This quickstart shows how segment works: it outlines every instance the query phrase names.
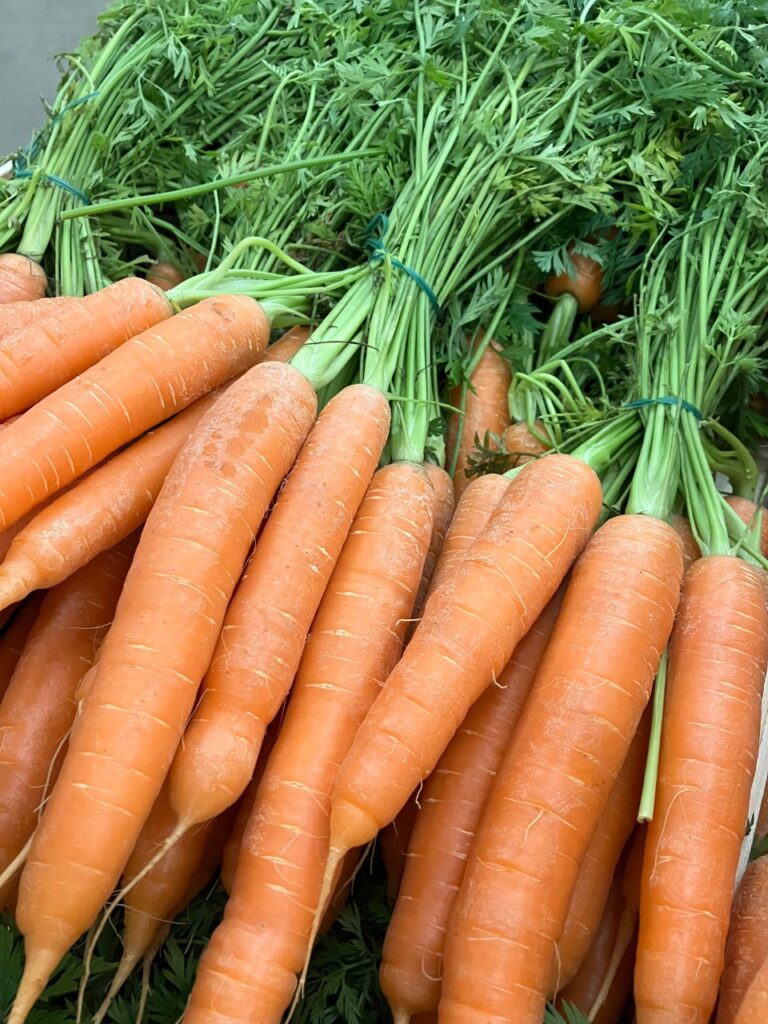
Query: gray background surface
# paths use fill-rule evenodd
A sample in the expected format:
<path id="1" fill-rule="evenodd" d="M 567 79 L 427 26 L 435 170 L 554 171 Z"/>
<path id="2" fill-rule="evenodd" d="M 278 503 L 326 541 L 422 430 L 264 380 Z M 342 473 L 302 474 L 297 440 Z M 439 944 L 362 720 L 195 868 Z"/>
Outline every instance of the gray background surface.
<path id="1" fill-rule="evenodd" d="M 92 33 L 96 26 L 96 15 L 107 5 L 107 0 L 0 0 L 0 117 L 0 164 L 2 158 L 29 141 L 32 131 L 43 123 L 45 114 L 41 103 L 41 96 L 50 102 L 54 97 L 59 78 L 54 55 L 59 52 L 74 49 L 81 37 Z"/>

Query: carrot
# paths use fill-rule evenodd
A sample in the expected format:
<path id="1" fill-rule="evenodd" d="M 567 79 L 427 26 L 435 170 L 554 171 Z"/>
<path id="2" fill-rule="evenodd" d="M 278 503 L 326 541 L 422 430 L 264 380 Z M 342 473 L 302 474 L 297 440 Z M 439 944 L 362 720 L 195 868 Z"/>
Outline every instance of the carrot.
<path id="1" fill-rule="evenodd" d="M 500 674 L 497 685 L 491 685 L 470 710 L 420 794 L 421 805 L 411 839 L 400 893 L 385 939 L 380 977 L 381 987 L 391 1007 L 395 1024 L 404 1024 L 417 1013 L 437 1010 L 440 995 L 443 943 L 455 895 L 461 883 L 470 846 L 486 798 L 533 681 L 534 675 L 552 632 L 560 604 L 559 592 L 516 648 L 509 663 Z"/>
<path id="2" fill-rule="evenodd" d="M 43 595 L 34 595 L 15 610 L 11 619 L 0 635 L 0 702 L 6 692 L 30 632 L 37 617 Z"/>
<path id="3" fill-rule="evenodd" d="M 413 638 L 357 734 L 335 783 L 331 824 L 331 854 L 327 873 L 332 876 L 334 859 L 340 859 L 347 850 L 371 841 L 382 826 L 394 818 L 418 783 L 429 775 L 471 706 L 507 663 L 515 646 L 543 611 L 586 541 L 600 512 L 601 496 L 598 478 L 584 463 L 567 456 L 553 455 L 524 467 L 497 507 L 486 527 L 457 570 L 436 587 Z"/>
<path id="4" fill-rule="evenodd" d="M 580 867 L 636 732 L 673 623 L 683 568 L 680 542 L 674 530 L 663 521 L 640 515 L 625 515 L 610 519 L 597 531 L 574 568 L 555 629 L 537 673 L 530 696 L 487 801 L 455 906 L 446 943 L 440 1024 L 488 1021 L 540 1024 L 547 989 L 553 974 L 555 945 L 562 933 Z M 555 457 L 549 457 L 522 470 L 521 477 Z"/>
<path id="5" fill-rule="evenodd" d="M 4 341 L 6 338 L 32 323 L 48 317 L 53 314 L 58 315 L 63 315 L 73 306 L 77 306 L 78 300 L 70 297 L 45 298 L 23 301 L 0 303 L 0 340 Z"/>
<path id="6" fill-rule="evenodd" d="M 701 557 L 701 552 L 698 544 L 694 536 L 689 522 L 687 518 L 683 516 L 672 515 L 671 520 L 671 524 L 678 534 L 681 540 L 683 547 L 683 554 L 685 570 L 687 572 L 691 565 Z"/>
<path id="7" fill-rule="evenodd" d="M 410 797 L 402 809 L 392 821 L 379 832 L 378 844 L 385 870 L 387 882 L 387 898 L 394 903 L 398 896 L 406 863 L 410 839 L 419 810 L 419 796 L 421 786 Z"/>
<path id="8" fill-rule="evenodd" d="M 51 782 L 51 775 L 57 768 L 61 745 L 72 723 L 75 709 L 74 694 L 76 685 L 90 664 L 111 620 L 135 544 L 135 537 L 106 553 L 48 594 L 42 604 L 0 709 L 0 873 L 4 872 L 22 850 L 35 829 L 41 806 Z M 8 890 L 1 888 L 0 903 Z"/>
<path id="9" fill-rule="evenodd" d="M 64 487 L 117 449 L 253 364 L 268 338 L 268 322 L 259 304 L 242 296 L 223 296 L 206 300 L 124 343 L 94 366 L 44 399 L 0 433 L 0 528 L 5 529 L 53 493 Z"/>
<path id="10" fill-rule="evenodd" d="M 425 463 L 424 468 L 432 484 L 433 508 L 432 512 L 433 526 L 429 549 L 425 562 L 422 578 L 414 605 L 412 619 L 406 635 L 406 643 L 409 641 L 421 616 L 430 589 L 432 578 L 442 551 L 447 531 L 452 521 L 455 505 L 453 484 L 451 478 L 446 471 L 432 463 Z"/>
<path id="11" fill-rule="evenodd" d="M 534 434 L 530 431 L 527 422 L 516 422 L 507 427 L 502 436 L 504 443 L 505 450 L 514 457 L 510 464 L 510 468 L 522 465 L 545 453 L 549 450 L 549 446 L 545 444 Z M 545 434 L 545 428 L 541 421 L 536 421 L 535 425 L 538 432 Z"/>
<path id="12" fill-rule="evenodd" d="M 382 393 L 365 385 L 354 385 L 341 392 L 324 408 L 269 518 L 228 612 L 199 700 L 171 769 L 171 802 L 179 818 L 179 833 L 220 813 L 241 796 L 252 776 L 266 726 L 277 714 L 289 690 L 303 653 L 306 636 L 355 514 L 379 460 L 389 427 L 389 407 Z"/>
<path id="13" fill-rule="evenodd" d="M 746 525 L 750 525 L 754 521 L 758 511 L 758 506 L 753 502 L 748 499 L 736 495 L 726 496 L 726 501 L 739 517 Z M 761 539 L 760 543 L 761 551 L 764 556 L 768 556 L 768 509 L 762 508 L 761 533 Z"/>
<path id="14" fill-rule="evenodd" d="M 740 1007 L 761 966 L 768 958 L 768 857 L 763 856 L 755 860 L 748 868 L 736 893 L 730 917 L 730 926 L 725 955 L 725 965 L 721 981 L 717 1017 L 717 1024 L 734 1024 Z"/>
<path id="15" fill-rule="evenodd" d="M 147 271 L 146 276 L 147 281 L 163 291 L 168 291 L 185 280 L 185 276 L 175 264 L 166 260 L 158 260 L 151 265 Z"/>
<path id="16" fill-rule="evenodd" d="M 129 339 L 171 317 L 171 304 L 159 289 L 138 278 L 126 278 L 74 302 L 72 306 L 34 322 L 9 337 L 0 340 L 0 419 L 24 411 L 102 359 Z"/>
<path id="17" fill-rule="evenodd" d="M 363 501 L 315 619 L 277 742 L 267 765 L 241 848 L 233 889 L 222 924 L 216 930 L 202 958 L 185 1016 L 186 1024 L 212 1020 L 239 1024 L 279 1022 L 291 999 L 308 950 L 320 897 L 328 839 L 330 800 L 335 773 L 363 716 L 398 658 L 423 569 L 432 528 L 432 484 L 421 465 L 396 462 L 377 472 Z"/>
<path id="18" fill-rule="evenodd" d="M 287 365 L 274 363 L 256 367 L 233 384 L 202 420 L 178 456 L 147 521 L 110 630 L 56 786 L 38 828 L 20 886 L 17 921 L 25 940 L 26 964 L 9 1022 L 22 1022 L 65 950 L 89 927 L 120 876 L 164 780 L 220 633 L 224 614 L 253 538 L 274 494 L 311 427 L 317 400 L 305 377 Z"/>
<path id="19" fill-rule="evenodd" d="M 278 339 L 266 348 L 262 356 L 262 361 L 281 361 L 288 362 L 305 343 L 310 335 L 310 328 L 304 325 L 296 325 L 287 331 Z"/>
<path id="20" fill-rule="evenodd" d="M 463 415 L 454 414 L 449 422 L 447 438 L 447 462 L 450 466 L 455 457 L 454 484 L 457 500 L 471 479 L 466 474 L 468 458 L 473 451 L 477 438 L 482 441 L 487 433 L 500 436 L 509 425 L 508 392 L 511 381 L 511 372 L 508 364 L 490 343 L 484 350 L 467 384 Z M 451 394 L 451 404 L 459 408 L 462 401 L 462 387 L 456 387 Z"/>
<path id="21" fill-rule="evenodd" d="M 746 994 L 735 1019 L 734 1024 L 758 1024 L 768 1019 L 768 959 L 765 959 L 760 967 Z"/>
<path id="22" fill-rule="evenodd" d="M 564 930 L 557 947 L 554 991 L 566 986 L 574 978 L 589 950 L 593 937 L 598 929 L 610 890 L 611 881 L 623 850 L 635 827 L 643 782 L 648 743 L 650 720 L 646 713 L 632 742 L 626 759 L 604 809 L 581 866 L 570 904 Z"/>
<path id="23" fill-rule="evenodd" d="M 695 563 L 686 576 L 676 625 L 671 641 L 654 818 L 649 827 L 643 871 L 635 992 L 639 1024 L 694 1024 L 710 1020 L 721 974 L 736 870 L 745 829 L 760 728 L 761 697 L 768 659 L 768 617 L 762 573 L 732 556 L 708 556 Z"/>
<path id="24" fill-rule="evenodd" d="M 47 277 L 41 266 L 34 261 L 24 256 L 13 253 L 0 254 L 0 303 L 4 303 L 39 299 L 44 296 L 47 285 Z"/>
<path id="25" fill-rule="evenodd" d="M 551 298 L 556 298 L 564 294 L 573 295 L 577 300 L 579 313 L 589 313 L 598 303 L 602 296 L 603 282 L 602 268 L 596 261 L 569 248 L 568 255 L 573 266 L 573 275 L 567 270 L 548 278 L 544 286 L 544 293 Z"/>
<path id="26" fill-rule="evenodd" d="M 36 590 L 51 587 L 141 526 L 149 513 L 174 460 L 190 433 L 213 404 L 218 392 L 202 397 L 181 413 L 96 468 L 31 518 L 12 540 L 4 561 L 0 565 L 0 609 Z"/>

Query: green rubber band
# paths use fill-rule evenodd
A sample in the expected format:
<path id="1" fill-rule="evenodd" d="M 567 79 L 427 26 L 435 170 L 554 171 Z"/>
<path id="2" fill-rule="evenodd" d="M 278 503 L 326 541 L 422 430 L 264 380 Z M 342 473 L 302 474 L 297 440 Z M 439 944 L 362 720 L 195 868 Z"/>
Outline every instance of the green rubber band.
<path id="1" fill-rule="evenodd" d="M 693 415 L 699 421 L 703 421 L 705 417 L 702 412 L 691 403 L 683 398 L 667 396 L 661 397 L 640 399 L 624 404 L 623 408 L 630 409 L 638 409 L 660 404 L 679 407 Z"/>
<path id="2" fill-rule="evenodd" d="M 424 278 L 414 269 L 406 265 L 387 250 L 384 241 L 389 226 L 388 217 L 383 213 L 377 213 L 371 220 L 365 230 L 365 244 L 372 254 L 369 263 L 388 258 L 393 266 L 406 274 L 423 292 L 430 302 L 439 324 L 443 323 L 446 314 L 440 305 L 433 290 Z"/>

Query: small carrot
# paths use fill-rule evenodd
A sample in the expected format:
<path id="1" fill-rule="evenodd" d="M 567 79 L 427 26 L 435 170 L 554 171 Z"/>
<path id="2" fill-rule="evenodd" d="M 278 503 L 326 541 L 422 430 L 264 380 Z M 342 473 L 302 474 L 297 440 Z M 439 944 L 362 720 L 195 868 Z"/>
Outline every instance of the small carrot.
<path id="1" fill-rule="evenodd" d="M 746 525 L 751 525 L 759 511 L 754 502 L 739 496 L 731 495 L 726 497 L 726 502 Z M 762 508 L 761 533 L 761 537 L 760 542 L 761 552 L 764 556 L 768 556 L 768 509 Z"/>
<path id="2" fill-rule="evenodd" d="M 0 433 L 0 529 L 6 529 L 26 513 L 119 448 L 232 377 L 237 376 L 256 361 L 268 338 L 268 320 L 258 303 L 241 296 L 222 296 L 204 301 L 128 341 L 85 372 L 44 399 Z"/>
<path id="3" fill-rule="evenodd" d="M 313 423 L 317 397 L 302 374 L 283 363 L 258 365 L 230 386 L 196 428 L 176 460 L 147 521 L 110 630 L 56 786 L 39 825 L 20 884 L 16 921 L 25 939 L 26 961 L 9 1024 L 22 1022 L 66 949 L 89 927 L 120 876 L 166 776 L 221 629 L 224 614 L 260 522 Z"/>
<path id="4" fill-rule="evenodd" d="M 740 1007 L 762 964 L 768 960 L 768 857 L 762 856 L 755 860 L 748 868 L 736 893 L 730 917 L 730 926 L 725 955 L 725 965 L 721 981 L 716 1024 L 734 1024 Z"/>
<path id="5" fill-rule="evenodd" d="M 72 306 L 34 322 L 12 335 L 0 340 L 0 419 L 24 411 L 93 365 L 128 340 L 171 316 L 171 304 L 159 289 L 138 278 L 126 278 L 74 302 Z"/>
<path id="6" fill-rule="evenodd" d="M 61 746 L 70 728 L 75 711 L 74 694 L 77 683 L 88 668 L 111 621 L 135 544 L 135 537 L 106 553 L 48 594 L 43 602 L 0 708 L 0 873 L 4 872 L 22 850 L 35 829 L 42 804 L 61 761 Z"/>
<path id="7" fill-rule="evenodd" d="M 736 557 L 714 555 L 697 560 L 686 575 L 675 629 L 671 640 L 654 818 L 649 827 L 644 863 L 635 987 L 639 1024 L 706 1024 L 714 1008 L 722 969 L 736 870 L 744 834 L 760 729 L 761 697 L 768 659 L 768 617 L 762 573 Z"/>
<path id="8" fill-rule="evenodd" d="M 208 1021 L 215 1015 L 220 1024 L 279 1023 L 296 987 L 296 978 L 306 960 L 320 906 L 324 864 L 327 853 L 330 800 L 335 775 L 361 720 L 399 656 L 423 569 L 432 530 L 432 483 L 421 465 L 402 462 L 378 470 L 364 498 L 317 613 L 278 738 L 266 767 L 241 849 L 233 889 L 223 920 L 204 953 L 185 1015 L 186 1024 Z"/>
<path id="9" fill-rule="evenodd" d="M 510 463 L 510 468 L 524 464 L 539 456 L 544 454 L 548 451 L 550 446 L 545 444 L 540 438 L 531 432 L 526 422 L 517 422 L 510 425 L 503 433 L 504 448 L 510 455 L 514 457 Z M 537 420 L 535 424 L 537 432 L 546 435 L 544 424 Z"/>
<path id="10" fill-rule="evenodd" d="M 277 714 L 291 686 L 304 650 L 306 636 L 351 524 L 383 449 L 389 425 L 389 407 L 382 393 L 360 383 L 344 390 L 324 408 L 278 498 L 231 604 L 195 710 L 171 769 L 171 802 L 179 817 L 179 832 L 218 815 L 240 797 L 252 777 L 266 726 Z"/>
<path id="11" fill-rule="evenodd" d="M 65 315 L 68 309 L 77 304 L 78 300 L 70 297 L 42 298 L 34 300 L 0 303 L 0 340 L 4 340 L 30 324 L 52 315 Z"/>
<path id="12" fill-rule="evenodd" d="M 598 824 L 580 868 L 563 933 L 557 944 L 554 991 L 567 986 L 576 974 L 588 952 L 593 938 L 599 926 L 617 864 L 636 824 L 647 753 L 650 720 L 647 713 L 643 718 Z"/>
<path id="13" fill-rule="evenodd" d="M 262 356 L 262 361 L 279 361 L 288 362 L 305 343 L 310 335 L 310 328 L 304 325 L 295 325 L 274 342 L 266 348 Z"/>
<path id="14" fill-rule="evenodd" d="M 447 464 L 451 465 L 455 457 L 454 485 L 458 499 L 471 478 L 466 475 L 468 461 L 478 438 L 482 441 L 487 433 L 500 436 L 509 425 L 508 394 L 511 378 L 511 371 L 507 362 L 494 348 L 493 343 L 489 343 L 484 350 L 472 374 L 466 388 L 463 415 L 454 414 L 449 423 L 447 438 Z M 451 403 L 459 409 L 462 402 L 462 388 L 458 387 L 451 393 Z"/>
<path id="15" fill-rule="evenodd" d="M 671 520 L 671 524 L 678 534 L 681 540 L 683 547 L 683 552 L 684 564 L 686 572 L 694 562 L 698 560 L 701 556 L 701 552 L 698 544 L 694 536 L 689 522 L 687 518 L 683 516 L 672 515 Z"/>
<path id="16" fill-rule="evenodd" d="M 452 521 L 455 505 L 453 482 L 447 472 L 433 463 L 425 463 L 424 468 L 430 479 L 433 489 L 433 530 L 421 582 L 414 606 L 412 620 L 406 635 L 406 643 L 409 641 L 420 619 L 430 588 L 433 576 L 443 548 L 447 531 Z"/>
<path id="17" fill-rule="evenodd" d="M 172 419 L 140 439 L 96 468 L 32 516 L 12 540 L 4 560 L 0 564 L 0 608 L 6 607 L 35 590 L 53 586 L 137 529 L 146 519 L 175 458 L 189 435 L 216 399 L 217 392 L 202 397 Z"/>
<path id="18" fill-rule="evenodd" d="M 169 291 L 174 287 L 184 281 L 185 277 L 181 270 L 172 262 L 165 260 L 158 260 L 151 265 L 147 271 L 146 276 L 146 280 L 163 291 Z"/>
<path id="19" fill-rule="evenodd" d="M 44 296 L 47 285 L 47 277 L 41 266 L 33 260 L 19 254 L 12 253 L 0 254 L 0 303 L 5 303 L 40 299 Z"/>
<path id="20" fill-rule="evenodd" d="M 8 687 L 30 632 L 37 617 L 42 599 L 42 595 L 34 594 L 14 611 L 13 615 L 0 634 L 0 702 Z"/>
<path id="21" fill-rule="evenodd" d="M 608 520 L 594 535 L 573 570 L 558 619 L 521 718 L 486 803 L 454 909 L 446 944 L 442 997 L 439 1009 L 441 1024 L 470 1024 L 491 1019 L 497 1024 L 540 1024 L 554 965 L 555 944 L 562 934 L 580 867 L 638 727 L 672 626 L 683 572 L 680 539 L 667 523 L 642 515 L 623 515 Z M 523 469 L 521 477 L 555 457 L 550 456 Z"/>
<path id="22" fill-rule="evenodd" d="M 497 769 L 518 720 L 555 623 L 562 595 L 558 592 L 517 647 L 495 686 L 491 685 L 470 710 L 419 795 L 420 808 L 414 826 L 399 897 L 385 938 L 380 976 L 381 987 L 391 1007 L 395 1024 L 404 1024 L 416 1014 L 438 1009 L 444 939 L 456 892 L 460 886 L 472 838 Z"/>
<path id="23" fill-rule="evenodd" d="M 545 294 L 553 299 L 565 294 L 573 295 L 578 303 L 578 312 L 583 313 L 590 312 L 599 302 L 602 296 L 603 284 L 603 275 L 601 266 L 594 259 L 569 249 L 568 255 L 573 267 L 573 273 L 566 270 L 559 274 L 551 275 L 547 280 L 544 287 Z"/>
<path id="24" fill-rule="evenodd" d="M 526 466 L 505 493 L 484 530 L 451 577 L 438 584 L 427 603 L 417 631 L 366 718 L 337 777 L 333 801 L 329 877 L 333 872 L 333 858 L 340 859 L 347 850 L 367 843 L 398 813 L 417 784 L 429 775 L 472 704 L 505 666 L 514 648 L 549 602 L 589 535 L 601 510 L 600 482 L 590 468 L 575 458 L 555 454 Z"/>

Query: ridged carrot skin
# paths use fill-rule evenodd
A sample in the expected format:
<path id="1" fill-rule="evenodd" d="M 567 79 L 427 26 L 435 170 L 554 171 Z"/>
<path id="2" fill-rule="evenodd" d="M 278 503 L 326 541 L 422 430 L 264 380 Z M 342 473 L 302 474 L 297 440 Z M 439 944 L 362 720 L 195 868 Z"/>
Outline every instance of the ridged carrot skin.
<path id="1" fill-rule="evenodd" d="M 340 392 L 323 410 L 276 502 L 231 604 L 199 700 L 171 769 L 170 798 L 182 825 L 191 827 L 221 813 L 241 796 L 252 776 L 266 727 L 278 712 L 289 690 L 304 650 L 306 636 L 358 507 L 376 468 L 389 428 L 389 407 L 380 391 L 358 383 Z"/>
<path id="2" fill-rule="evenodd" d="M 20 658 L 30 632 L 37 617 L 42 599 L 42 595 L 37 594 L 32 596 L 19 607 L 15 611 L 11 619 L 0 635 L 0 702 L 4 696 Z"/>
<path id="3" fill-rule="evenodd" d="M 0 254 L 0 303 L 7 303 L 19 301 L 30 301 L 42 298 L 45 294 L 47 283 L 47 278 L 45 272 L 39 264 L 23 255 L 12 253 Z"/>
<path id="4" fill-rule="evenodd" d="M 126 278 L 80 299 L 59 313 L 53 312 L 44 319 L 32 323 L 8 337 L 0 339 L 0 419 L 22 412 L 98 362 L 129 339 L 151 328 L 172 315 L 172 306 L 160 290 L 146 281 L 136 278 Z"/>
<path id="5" fill-rule="evenodd" d="M 0 609 L 34 591 L 54 586 L 103 551 L 115 545 L 144 523 L 175 459 L 190 434 L 215 401 L 215 395 L 205 395 L 190 407 L 98 467 L 35 515 L 13 540 L 4 561 L 0 565 Z"/>
<path id="6" fill-rule="evenodd" d="M 454 450 L 458 447 L 454 484 L 457 500 L 471 480 L 466 474 L 469 457 L 474 450 L 476 436 L 482 443 L 487 432 L 500 436 L 509 425 L 508 392 L 511 381 L 511 371 L 509 365 L 490 343 L 484 350 L 467 386 L 464 414 L 460 421 L 458 414 L 454 414 L 449 422 L 447 440 L 447 465 L 451 463 Z M 461 388 L 455 388 L 451 396 L 452 404 L 458 407 L 461 401 Z"/>
<path id="7" fill-rule="evenodd" d="M 768 857 L 764 856 L 754 861 L 747 869 L 735 897 L 731 913 L 724 968 L 720 986 L 717 1016 L 717 1024 L 734 1024 L 739 1009 L 762 964 L 768 960 Z"/>
<path id="8" fill-rule="evenodd" d="M 304 965 L 320 898 L 328 846 L 330 801 L 334 777 L 359 724 L 399 656 L 420 580 L 432 530 L 432 484 L 422 466 L 397 462 L 377 471 L 362 503 L 314 621 L 281 730 L 263 776 L 241 848 L 233 889 L 223 920 L 204 953 L 184 1019 L 189 1024 L 218 1020 L 219 1024 L 278 1024 L 293 995 L 297 976 Z"/>
<path id="9" fill-rule="evenodd" d="M 232 385 L 199 424 L 173 465 L 146 525 L 61 772 L 37 833 L 21 880 L 17 916 L 26 951 L 25 970 L 10 1021 L 22 1021 L 64 951 L 90 926 L 118 879 L 164 781 L 216 643 L 227 606 L 260 523 L 314 420 L 317 397 L 304 377 L 288 365 L 271 363 L 255 367 Z"/>
<path id="10" fill-rule="evenodd" d="M 128 341 L 85 372 L 49 395 L 0 433 L 0 529 L 4 529 L 125 444 L 182 409 L 196 399 L 252 366 L 268 340 L 269 324 L 259 304 L 243 296 L 222 296 L 205 300 Z"/>
<path id="11" fill-rule="evenodd" d="M 32 300 L 0 303 L 0 342 L 19 330 L 52 314 L 64 314 L 70 306 L 77 303 L 78 299 L 69 297 L 43 298 Z"/>
<path id="12" fill-rule="evenodd" d="M 654 818 L 649 827 L 644 863 L 635 985 L 638 1024 L 707 1024 L 714 1007 L 721 975 L 736 870 L 745 831 L 760 728 L 761 698 L 768 659 L 768 616 L 762 572 L 731 556 L 708 556 L 695 563 L 686 576 L 676 625 L 671 641 Z"/>
<path id="13" fill-rule="evenodd" d="M 381 827 L 395 817 L 419 782 L 429 775 L 471 706 L 507 663 L 516 645 L 540 615 L 589 537 L 601 509 L 601 487 L 595 474 L 583 463 L 567 456 L 553 455 L 524 467 L 495 510 L 486 527 L 452 577 L 438 586 L 427 602 L 421 622 L 405 652 L 364 721 L 337 778 L 333 801 L 330 845 L 337 855 L 373 839 Z"/>
<path id="14" fill-rule="evenodd" d="M 395 1023 L 407 1022 L 414 1014 L 438 1009 L 444 938 L 456 894 L 460 886 L 469 849 L 497 769 L 521 713 L 539 663 L 552 632 L 561 600 L 558 592 L 517 647 L 495 686 L 491 685 L 471 709 L 418 796 L 420 806 L 412 833 L 398 900 L 385 938 L 379 982 L 392 1010 Z"/>
<path id="15" fill-rule="evenodd" d="M 562 933 L 579 870 L 640 722 L 673 623 L 683 571 L 681 545 L 675 531 L 664 522 L 637 514 L 611 518 L 596 532 L 574 568 L 552 638 L 539 667 L 532 690 L 485 807 L 454 910 L 446 945 L 440 1024 L 540 1024 L 554 965 L 555 945 Z M 549 457 L 524 469 L 521 476 L 548 462 Z"/>
<path id="16" fill-rule="evenodd" d="M 90 665 L 111 621 L 137 540 L 132 538 L 102 556 L 49 593 L 43 602 L 0 708 L 0 872 L 4 871 L 22 849 L 36 827 L 41 802 L 63 757 L 62 744 L 72 723 L 75 710 L 74 693 L 78 682 Z"/>
<path id="17" fill-rule="evenodd" d="M 647 713 L 642 720 L 598 824 L 580 869 L 577 882 L 571 899 L 564 931 L 557 945 L 554 992 L 564 987 L 574 978 L 589 950 L 593 938 L 598 928 L 609 895 L 611 882 L 622 852 L 635 827 L 642 789 L 647 752 L 650 721 Z"/>

